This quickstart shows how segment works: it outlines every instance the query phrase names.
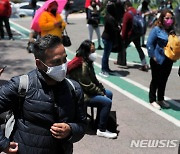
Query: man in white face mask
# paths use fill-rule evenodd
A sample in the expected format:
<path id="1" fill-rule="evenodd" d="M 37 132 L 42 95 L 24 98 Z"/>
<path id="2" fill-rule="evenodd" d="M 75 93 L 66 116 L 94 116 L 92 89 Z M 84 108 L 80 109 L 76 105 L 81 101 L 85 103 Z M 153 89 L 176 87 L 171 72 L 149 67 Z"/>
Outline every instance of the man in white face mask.
<path id="1" fill-rule="evenodd" d="M 65 49 L 61 42 L 61 39 L 56 36 L 48 35 L 41 38 L 34 42 L 33 47 L 37 69 L 34 70 L 28 73 L 28 81 L 29 79 L 28 90 L 24 102 L 18 103 L 19 95 L 18 96 L 19 77 L 12 78 L 6 85 L 1 87 L 0 92 L 0 111 L 6 111 L 10 109 L 15 110 L 19 109 L 23 110 L 23 115 L 21 111 L 17 111 L 20 113 L 14 114 L 17 126 L 13 128 L 15 129 L 8 140 L 0 131 L 0 150 L 8 153 L 12 152 L 17 153 L 30 154 L 34 153 L 45 154 L 56 154 L 60 153 L 65 154 L 73 154 L 73 143 L 81 140 L 85 133 L 86 121 L 86 113 L 83 98 L 83 94 L 80 85 L 74 81 L 65 79 L 67 68 L 67 62 Z M 19 107 L 20 104 L 23 104 L 23 107 Z M 71 84 L 73 84 L 73 88 Z"/>

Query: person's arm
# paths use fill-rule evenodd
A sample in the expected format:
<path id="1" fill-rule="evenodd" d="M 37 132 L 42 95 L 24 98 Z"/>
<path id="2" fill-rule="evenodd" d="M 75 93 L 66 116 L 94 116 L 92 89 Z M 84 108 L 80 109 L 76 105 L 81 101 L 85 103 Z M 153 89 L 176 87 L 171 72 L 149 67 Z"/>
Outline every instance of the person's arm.
<path id="1" fill-rule="evenodd" d="M 59 15 L 60 17 L 59 16 L 61 24 L 60 28 L 62 28 L 62 32 L 64 30 L 67 24 L 66 23 L 63 19 L 61 15 Z"/>
<path id="2" fill-rule="evenodd" d="M 149 57 L 155 57 L 154 52 L 157 42 L 157 38 L 156 29 L 157 31 L 156 27 L 154 27 L 149 34 L 147 42 L 147 46 L 146 44 L 147 48 Z"/>
<path id="3" fill-rule="evenodd" d="M 129 28 L 131 24 L 132 26 L 132 22 L 130 22 L 132 17 L 132 15 L 128 12 L 126 12 L 123 18 L 123 20 L 122 24 L 123 22 L 122 27 L 122 39 L 125 40 L 127 39 L 128 35 L 128 33 L 130 29 Z"/>
<path id="4" fill-rule="evenodd" d="M 6 7 L 7 11 L 7 17 L 10 17 L 12 12 L 12 9 L 10 4 L 8 0 L 6 3 L 7 3 Z"/>
<path id="5" fill-rule="evenodd" d="M 85 134 L 86 128 L 87 128 L 86 113 L 86 106 L 84 102 L 84 99 L 82 90 L 80 86 L 77 82 L 73 81 L 73 83 L 75 87 L 76 98 L 75 99 L 76 102 L 75 107 L 75 115 L 74 120 L 73 122 L 65 123 L 57 123 L 53 124 L 53 125 L 50 130 L 51 131 L 53 136 L 58 139 L 68 139 L 69 142 L 73 143 L 78 141 L 82 139 Z"/>
<path id="6" fill-rule="evenodd" d="M 96 78 L 94 72 L 93 74 L 93 70 L 89 68 L 88 64 L 87 63 L 83 63 L 82 68 L 82 74 L 78 80 L 78 81 L 82 87 L 84 91 L 84 93 L 88 94 L 89 95 L 104 95 L 104 91 L 94 82 L 93 83 L 92 78 L 94 79 Z"/>
<path id="7" fill-rule="evenodd" d="M 44 11 L 46 12 L 43 12 L 40 16 L 39 21 L 39 25 L 40 29 L 45 31 L 46 30 L 51 30 L 55 28 L 55 22 L 54 24 L 53 20 L 49 20 L 49 18 L 51 18 L 48 13 L 49 12 Z"/>
<path id="8" fill-rule="evenodd" d="M 0 88 L 0 113 L 2 113 L 14 108 L 18 106 L 17 104 L 19 100 L 18 93 L 19 78 L 18 77 L 14 77 L 16 78 L 13 78 L 7 83 Z M 0 130 L 0 151 L 3 151 L 8 152 L 15 150 L 15 152 L 18 148 L 16 143 L 10 143 L 9 139 L 4 136 L 4 134 L 2 130 Z M 13 147 L 14 145 L 14 149 Z"/>
<path id="9" fill-rule="evenodd" d="M 84 102 L 84 95 L 83 91 L 81 87 L 78 83 L 74 81 L 73 83 L 75 87 L 76 99 L 76 108 L 75 121 L 77 122 L 69 123 L 67 124 L 70 126 L 71 130 L 72 136 L 70 136 L 69 141 L 72 143 L 76 142 L 82 139 L 85 134 L 87 127 L 87 114 L 86 110 L 87 112 L 86 104 Z"/>

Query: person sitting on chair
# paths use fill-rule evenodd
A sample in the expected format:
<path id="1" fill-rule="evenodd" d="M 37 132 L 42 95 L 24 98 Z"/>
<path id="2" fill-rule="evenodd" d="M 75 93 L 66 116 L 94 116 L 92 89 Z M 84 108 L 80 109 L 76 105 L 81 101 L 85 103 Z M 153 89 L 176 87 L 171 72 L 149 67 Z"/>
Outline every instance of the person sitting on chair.
<path id="1" fill-rule="evenodd" d="M 84 101 L 87 102 L 87 106 L 96 107 L 97 107 L 97 116 L 96 120 L 97 124 L 97 130 L 96 134 L 99 136 L 109 138 L 115 138 L 117 137 L 117 133 L 113 133 L 107 130 L 107 123 L 112 104 L 112 97 L 113 95 L 111 91 L 104 88 L 104 86 L 100 83 L 96 77 L 93 65 L 93 63 L 96 59 L 95 46 L 93 42 L 89 40 L 86 40 L 82 42 L 80 46 L 76 52 L 76 56 L 68 63 L 68 72 L 69 78 L 76 80 L 81 86 L 83 90 L 84 94 Z"/>

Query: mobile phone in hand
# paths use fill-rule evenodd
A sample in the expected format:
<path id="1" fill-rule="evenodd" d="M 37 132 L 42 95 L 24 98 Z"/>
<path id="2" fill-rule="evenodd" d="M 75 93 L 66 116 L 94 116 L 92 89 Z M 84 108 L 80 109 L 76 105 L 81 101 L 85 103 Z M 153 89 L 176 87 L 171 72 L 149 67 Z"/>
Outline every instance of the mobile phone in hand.
<path id="1" fill-rule="evenodd" d="M 4 66 L 4 67 L 0 69 L 0 75 L 1 75 L 3 71 L 4 71 L 7 66 Z"/>
<path id="2" fill-rule="evenodd" d="M 1 69 L 4 71 L 7 66 L 5 66 Z"/>

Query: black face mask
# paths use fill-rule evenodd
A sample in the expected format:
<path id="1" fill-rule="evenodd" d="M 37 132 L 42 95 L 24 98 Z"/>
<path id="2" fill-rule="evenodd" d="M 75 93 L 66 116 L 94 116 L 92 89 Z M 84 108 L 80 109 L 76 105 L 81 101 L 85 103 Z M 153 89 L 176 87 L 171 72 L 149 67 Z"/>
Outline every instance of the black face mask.
<path id="1" fill-rule="evenodd" d="M 92 7 L 95 8 L 96 6 L 96 4 L 92 4 Z"/>
<path id="2" fill-rule="evenodd" d="M 51 9 L 50 13 L 51 12 L 55 17 L 56 15 L 57 9 Z"/>

